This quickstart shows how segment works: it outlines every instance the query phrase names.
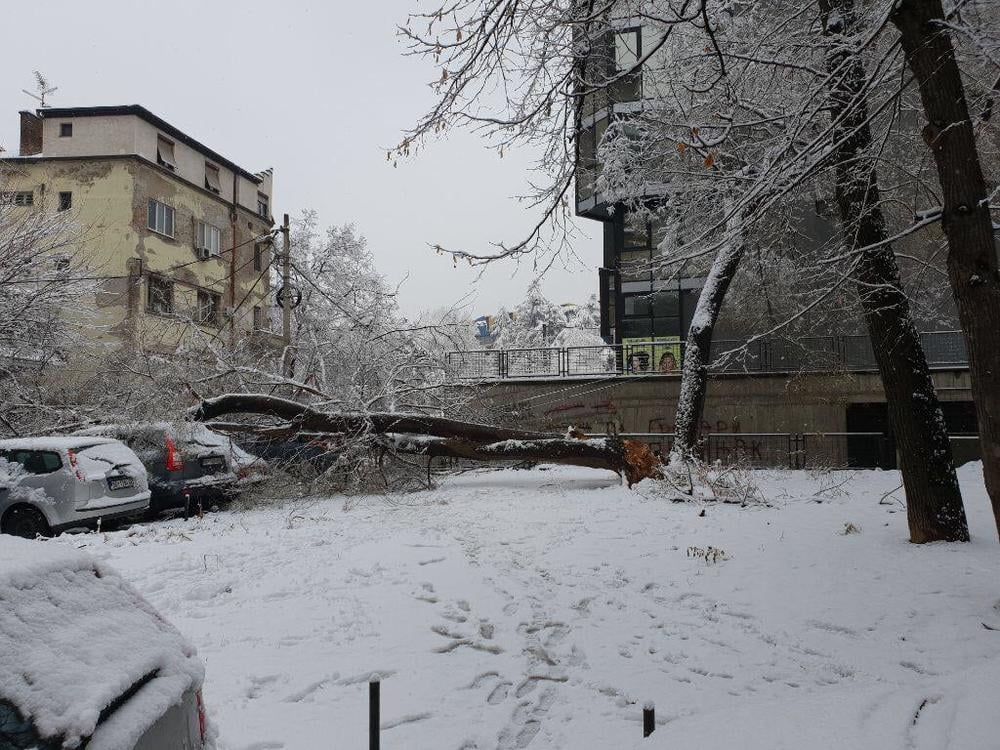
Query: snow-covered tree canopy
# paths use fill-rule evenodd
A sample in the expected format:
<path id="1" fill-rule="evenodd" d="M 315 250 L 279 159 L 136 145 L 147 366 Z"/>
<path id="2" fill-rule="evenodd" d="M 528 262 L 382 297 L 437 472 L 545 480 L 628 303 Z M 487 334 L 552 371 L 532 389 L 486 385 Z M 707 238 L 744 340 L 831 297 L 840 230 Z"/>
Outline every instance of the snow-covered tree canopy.
<path id="1" fill-rule="evenodd" d="M 316 213 L 308 210 L 293 224 L 292 241 L 295 283 L 302 289 L 302 303 L 294 312 L 293 337 L 295 344 L 294 380 L 304 385 L 321 406 L 360 410 L 429 410 L 438 414 L 455 406 L 446 390 L 441 358 L 434 337 L 440 321 L 412 322 L 405 319 L 399 309 L 395 290 L 377 270 L 366 240 L 351 223 L 320 230 Z M 449 334 L 445 323 L 442 337 Z"/>
<path id="2" fill-rule="evenodd" d="M 574 346 L 599 346 L 604 343 L 599 334 L 600 321 L 596 298 L 592 296 L 585 305 L 554 304 L 542 292 L 536 281 L 529 287 L 525 299 L 509 310 L 503 308 L 495 315 L 495 337 L 490 348 L 501 349 Z"/>

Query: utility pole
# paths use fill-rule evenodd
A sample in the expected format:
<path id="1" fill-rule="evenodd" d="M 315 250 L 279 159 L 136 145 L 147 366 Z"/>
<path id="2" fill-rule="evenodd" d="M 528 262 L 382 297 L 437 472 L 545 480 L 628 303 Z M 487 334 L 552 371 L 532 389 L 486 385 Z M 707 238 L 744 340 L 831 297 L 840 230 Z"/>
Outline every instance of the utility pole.
<path id="1" fill-rule="evenodd" d="M 282 309 L 282 334 L 284 345 L 283 362 L 282 371 L 285 377 L 293 377 L 294 361 L 291 338 L 291 325 L 292 303 L 290 249 L 290 229 L 289 216 L 286 212 L 283 216 L 281 231 L 283 240 L 282 255 L 282 297 L 279 301 Z"/>

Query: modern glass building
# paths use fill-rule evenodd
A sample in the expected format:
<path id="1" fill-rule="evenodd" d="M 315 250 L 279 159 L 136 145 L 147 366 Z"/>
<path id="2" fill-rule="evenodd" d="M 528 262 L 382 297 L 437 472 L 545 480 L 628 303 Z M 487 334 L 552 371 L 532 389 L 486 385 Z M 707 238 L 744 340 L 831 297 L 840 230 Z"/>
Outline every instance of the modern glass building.
<path id="1" fill-rule="evenodd" d="M 625 124 L 643 110 L 655 86 L 651 76 L 644 76 L 642 71 L 628 73 L 643 56 L 644 41 L 652 44 L 657 31 L 647 26 L 614 23 L 608 33 L 605 44 L 590 55 L 588 81 L 614 79 L 609 85 L 583 97 L 579 113 L 576 164 L 576 214 L 603 223 L 603 258 L 599 269 L 601 334 L 609 343 L 627 343 L 631 340 L 664 339 L 678 341 L 685 337 L 703 280 L 656 268 L 656 258 L 660 244 L 669 228 L 656 221 L 649 221 L 616 202 L 601 191 L 599 180 L 602 170 L 598 149 L 609 125 L 616 121 Z M 663 186 L 646 185 L 643 194 L 648 205 L 655 206 L 664 200 Z"/>

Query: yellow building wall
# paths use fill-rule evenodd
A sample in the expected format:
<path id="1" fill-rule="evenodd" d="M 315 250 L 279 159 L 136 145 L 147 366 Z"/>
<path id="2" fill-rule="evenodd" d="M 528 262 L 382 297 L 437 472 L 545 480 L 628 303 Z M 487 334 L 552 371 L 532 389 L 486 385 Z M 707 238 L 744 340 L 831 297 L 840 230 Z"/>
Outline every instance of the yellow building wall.
<path id="1" fill-rule="evenodd" d="M 35 206 L 27 209 L 56 212 L 59 192 L 72 192 L 71 216 L 89 260 L 92 275 L 102 278 L 93 302 L 94 317 L 88 328 L 95 337 L 151 351 L 170 352 L 181 346 L 199 348 L 207 343 L 226 345 L 250 334 L 254 307 L 272 305 L 269 273 L 270 251 L 264 252 L 262 270 L 254 269 L 254 238 L 270 232 L 270 222 L 241 208 L 234 211 L 226 202 L 173 176 L 161 168 L 137 158 L 65 160 L 23 159 L 4 167 L 2 179 L 2 191 L 33 190 Z M 148 279 L 151 272 L 174 280 L 174 306 L 170 317 L 148 311 Z M 196 222 L 201 220 L 221 229 L 221 256 L 200 260 L 195 252 Z M 173 207 L 175 215 L 174 237 L 166 237 L 147 228 L 148 199 L 154 199 Z M 220 325 L 195 324 L 198 289 L 220 295 Z M 231 320 L 221 312 L 229 305 L 237 309 Z M 235 271 L 235 295 L 230 293 L 229 277 Z"/>

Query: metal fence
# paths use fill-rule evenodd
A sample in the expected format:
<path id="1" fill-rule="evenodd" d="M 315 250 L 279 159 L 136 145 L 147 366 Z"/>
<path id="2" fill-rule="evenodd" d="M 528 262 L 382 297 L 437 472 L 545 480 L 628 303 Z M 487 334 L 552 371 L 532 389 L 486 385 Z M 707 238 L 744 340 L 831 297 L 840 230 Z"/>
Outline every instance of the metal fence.
<path id="1" fill-rule="evenodd" d="M 755 469 L 822 469 L 877 468 L 889 470 L 897 468 L 896 446 L 892 436 L 881 432 L 775 433 L 709 433 L 702 436 L 697 452 L 698 457 L 707 463 L 728 466 L 739 463 Z M 954 434 L 950 437 L 956 465 L 980 459 L 978 436 L 973 434 Z M 642 433 L 619 433 L 618 437 L 645 442 L 658 456 L 667 457 L 673 443 L 673 433 L 646 432 Z M 435 458 L 431 471 L 440 474 L 483 469 L 483 463 L 466 459 Z M 534 462 L 509 461 L 495 464 L 494 468 L 530 465 Z"/>
<path id="2" fill-rule="evenodd" d="M 455 378 L 466 380 L 497 380 L 525 378 L 571 378 L 576 377 L 678 375 L 685 348 L 685 342 L 647 341 L 615 345 L 455 351 L 445 354 L 446 365 Z M 771 373 L 813 371 L 871 371 L 877 369 L 869 338 L 863 335 L 839 335 L 796 339 L 768 338 L 750 341 L 723 340 L 713 341 L 710 353 L 710 371 L 717 373 Z M 959 331 L 934 331 L 919 334 L 930 367 L 967 367 L 968 361 L 964 341 Z"/>

